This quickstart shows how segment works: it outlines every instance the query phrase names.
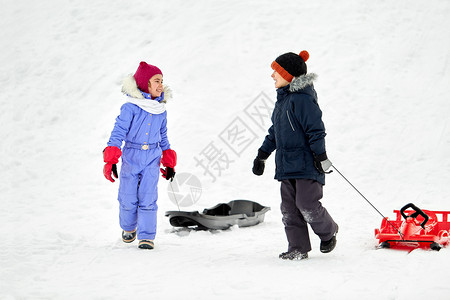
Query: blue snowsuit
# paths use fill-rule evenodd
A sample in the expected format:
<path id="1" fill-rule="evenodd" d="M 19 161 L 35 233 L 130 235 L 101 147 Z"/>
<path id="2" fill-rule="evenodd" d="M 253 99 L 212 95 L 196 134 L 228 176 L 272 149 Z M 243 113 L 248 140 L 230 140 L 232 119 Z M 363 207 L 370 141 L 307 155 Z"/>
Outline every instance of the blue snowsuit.
<path id="1" fill-rule="evenodd" d="M 137 105 L 128 102 L 122 105 L 120 114 L 116 119 L 115 125 L 107 145 L 121 148 L 123 140 L 125 142 L 122 152 L 122 164 L 119 177 L 120 181 L 118 197 L 120 205 L 119 215 L 121 228 L 126 231 L 134 231 L 137 227 L 137 238 L 140 240 L 144 239 L 153 240 L 156 234 L 157 220 L 157 201 L 158 195 L 157 188 L 162 151 L 169 149 L 170 145 L 167 136 L 167 111 L 157 114 L 147 112 Z M 145 101 L 161 101 L 164 97 L 164 92 L 160 97 L 153 100 L 149 99 Z M 142 93 L 146 99 L 149 94 Z"/>

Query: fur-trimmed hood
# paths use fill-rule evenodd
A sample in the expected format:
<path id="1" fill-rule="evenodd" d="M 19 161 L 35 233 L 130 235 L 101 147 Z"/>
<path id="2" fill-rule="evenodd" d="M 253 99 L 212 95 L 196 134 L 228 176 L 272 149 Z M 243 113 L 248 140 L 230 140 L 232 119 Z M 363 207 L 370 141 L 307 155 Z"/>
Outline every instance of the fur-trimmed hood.
<path id="1" fill-rule="evenodd" d="M 305 74 L 298 77 L 294 77 L 290 84 L 289 89 L 290 92 L 295 92 L 303 89 L 308 86 L 313 85 L 313 81 L 314 81 L 318 78 L 317 74 L 313 73 L 307 73 L 309 74 Z"/>
<path id="2" fill-rule="evenodd" d="M 133 98 L 140 99 L 145 99 L 138 87 L 135 79 L 133 75 L 131 74 L 122 80 L 122 93 L 123 93 Z M 167 86 L 164 86 L 163 92 L 164 94 L 164 98 L 160 101 L 163 103 L 167 103 L 167 99 L 168 100 L 172 98 L 172 93 L 171 89 Z"/>

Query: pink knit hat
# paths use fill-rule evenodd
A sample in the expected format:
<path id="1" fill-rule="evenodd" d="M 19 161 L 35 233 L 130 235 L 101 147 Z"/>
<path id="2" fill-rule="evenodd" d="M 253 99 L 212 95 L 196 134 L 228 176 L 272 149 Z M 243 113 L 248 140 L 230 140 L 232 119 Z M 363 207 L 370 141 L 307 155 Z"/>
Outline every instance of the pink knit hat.
<path id="1" fill-rule="evenodd" d="M 142 92 L 149 93 L 148 87 L 148 83 L 151 78 L 155 75 L 159 74 L 163 75 L 161 71 L 158 67 L 151 65 L 147 64 L 147 63 L 143 61 L 141 62 L 140 62 L 139 66 L 134 76 L 135 79 L 138 87 Z"/>

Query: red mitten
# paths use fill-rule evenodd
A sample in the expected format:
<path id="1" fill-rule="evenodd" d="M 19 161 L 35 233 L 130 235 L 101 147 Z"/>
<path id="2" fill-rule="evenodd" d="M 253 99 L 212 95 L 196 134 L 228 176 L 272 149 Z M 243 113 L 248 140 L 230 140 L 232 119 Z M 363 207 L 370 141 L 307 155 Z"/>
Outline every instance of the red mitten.
<path id="1" fill-rule="evenodd" d="M 117 179 L 118 177 L 117 168 L 116 164 L 112 164 L 106 163 L 108 164 L 105 164 L 103 171 L 105 178 L 112 182 L 116 182 L 115 181 L 112 177 L 112 175 Z"/>
<path id="2" fill-rule="evenodd" d="M 176 166 L 177 162 L 177 155 L 175 151 L 171 149 L 168 149 L 163 151 L 163 155 L 161 160 L 161 164 L 165 167 L 169 167 L 173 168 Z"/>
<path id="3" fill-rule="evenodd" d="M 166 169 L 160 168 L 161 173 L 162 173 L 164 178 L 168 180 L 173 180 L 173 179 L 175 175 L 175 171 L 174 169 L 177 163 L 177 156 L 175 151 L 171 149 L 168 149 L 163 151 L 163 155 L 161 161 L 161 163 L 165 168 Z"/>
<path id="4" fill-rule="evenodd" d="M 115 181 L 112 177 L 113 174 L 115 178 L 118 178 L 117 170 L 117 166 L 116 165 L 118 162 L 121 155 L 121 150 L 117 147 L 113 146 L 109 146 L 104 149 L 103 153 L 105 165 L 103 171 L 104 175 L 106 179 L 112 182 L 116 182 Z"/>

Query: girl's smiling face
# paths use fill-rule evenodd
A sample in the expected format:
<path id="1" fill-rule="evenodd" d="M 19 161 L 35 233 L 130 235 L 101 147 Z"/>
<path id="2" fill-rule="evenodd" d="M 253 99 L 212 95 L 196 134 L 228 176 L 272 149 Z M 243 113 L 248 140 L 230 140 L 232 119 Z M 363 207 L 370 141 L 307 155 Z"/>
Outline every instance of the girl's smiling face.
<path id="1" fill-rule="evenodd" d="M 151 94 L 152 98 L 155 98 L 160 97 L 163 91 L 163 77 L 161 74 L 157 74 L 150 78 L 148 85 L 149 94 Z"/>

